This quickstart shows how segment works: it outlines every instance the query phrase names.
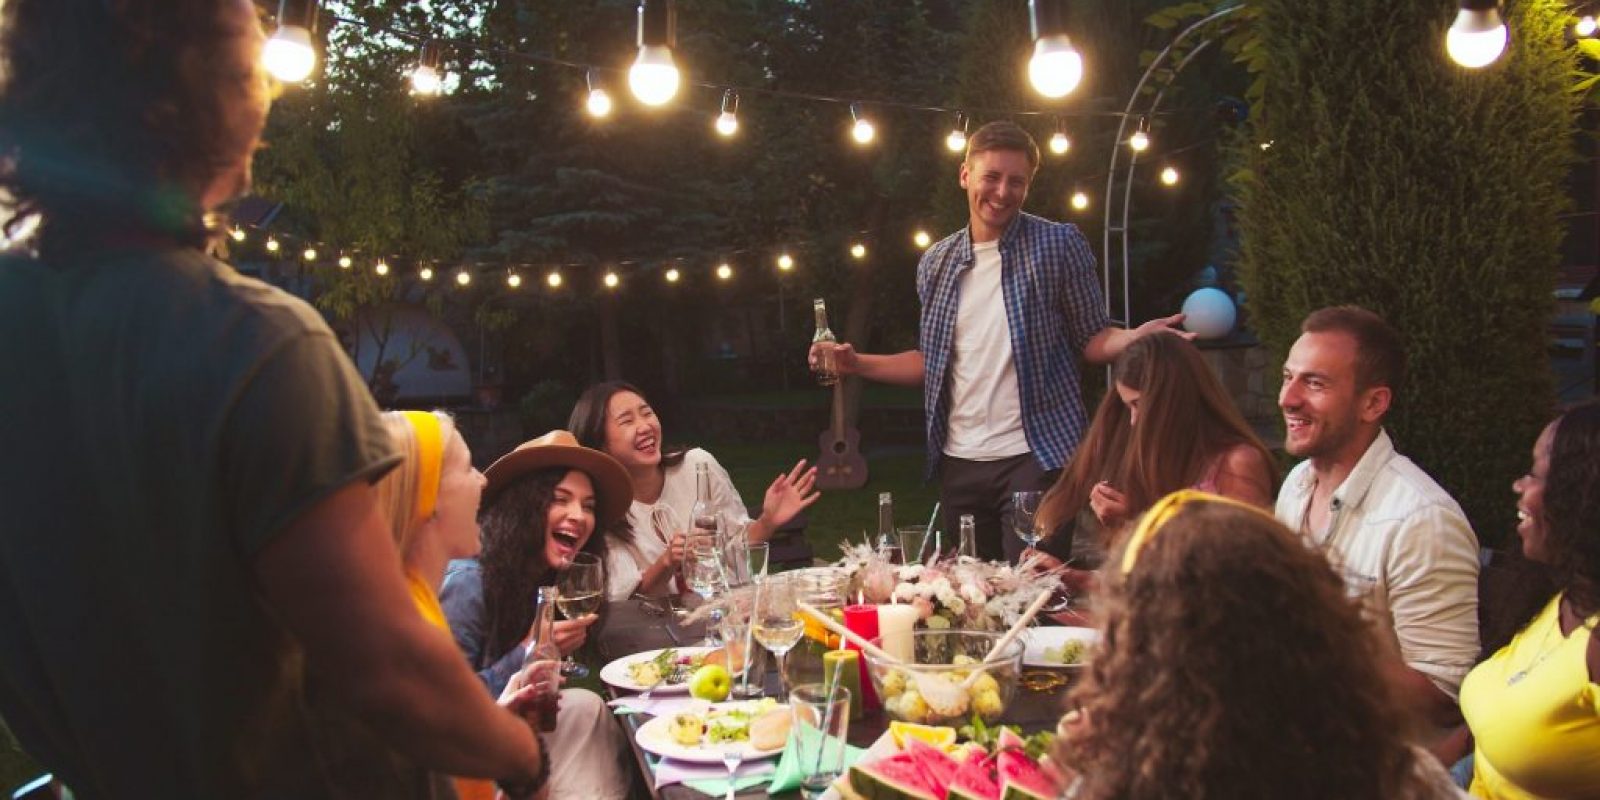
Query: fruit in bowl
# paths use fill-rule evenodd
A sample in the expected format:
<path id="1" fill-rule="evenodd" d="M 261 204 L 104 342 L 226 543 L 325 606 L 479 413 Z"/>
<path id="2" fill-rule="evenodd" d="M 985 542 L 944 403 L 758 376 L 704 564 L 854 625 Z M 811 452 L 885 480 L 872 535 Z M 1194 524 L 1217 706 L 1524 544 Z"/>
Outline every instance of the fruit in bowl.
<path id="1" fill-rule="evenodd" d="M 974 713 L 988 723 L 999 720 L 1015 693 L 1024 649 L 1020 641 L 1014 641 L 987 664 L 982 663 L 983 658 L 1000 638 L 1000 634 L 982 631 L 936 629 L 913 632 L 915 663 L 903 664 L 886 662 L 864 653 L 869 675 L 886 711 L 892 719 L 925 725 L 964 724 Z"/>

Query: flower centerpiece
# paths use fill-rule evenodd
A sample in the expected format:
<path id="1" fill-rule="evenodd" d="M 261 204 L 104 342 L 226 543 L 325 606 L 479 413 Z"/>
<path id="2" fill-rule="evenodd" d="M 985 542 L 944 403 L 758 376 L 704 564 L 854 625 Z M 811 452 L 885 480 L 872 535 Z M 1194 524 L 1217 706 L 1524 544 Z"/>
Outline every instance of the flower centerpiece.
<path id="1" fill-rule="evenodd" d="M 1037 569 L 1031 556 L 1015 566 L 1002 562 L 990 562 L 967 557 L 949 556 L 922 563 L 896 565 L 867 544 L 843 545 L 844 557 L 834 566 L 848 577 L 847 596 L 875 604 L 909 604 L 918 611 L 921 626 L 927 628 L 960 628 L 991 631 L 1008 629 L 1042 590 L 1054 590 L 1059 584 L 1056 575 Z"/>

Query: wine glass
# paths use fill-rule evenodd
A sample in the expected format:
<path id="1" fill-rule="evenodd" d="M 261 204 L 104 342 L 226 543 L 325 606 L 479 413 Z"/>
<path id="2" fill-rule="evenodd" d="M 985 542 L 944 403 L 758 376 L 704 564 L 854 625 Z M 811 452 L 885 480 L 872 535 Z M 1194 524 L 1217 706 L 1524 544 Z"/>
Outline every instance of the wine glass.
<path id="1" fill-rule="evenodd" d="M 1035 520 L 1043 493 L 1039 491 L 1018 491 L 1013 494 L 1013 527 L 1018 536 L 1030 548 L 1036 547 L 1041 538 L 1040 534 L 1035 524 Z"/>
<path id="2" fill-rule="evenodd" d="M 760 583 L 764 581 L 768 574 L 770 555 L 770 543 L 766 542 L 748 543 L 746 553 L 748 572 L 752 583 Z"/>
<path id="3" fill-rule="evenodd" d="M 787 692 L 788 684 L 784 661 L 786 653 L 798 643 L 804 632 L 804 624 L 798 615 L 796 601 L 796 588 L 792 579 L 784 576 L 772 576 L 757 587 L 756 609 L 751 624 L 753 638 L 775 655 L 781 682 Z"/>
<path id="4" fill-rule="evenodd" d="M 599 558 L 593 554 L 581 552 L 575 555 L 558 580 L 558 591 L 557 608 L 565 619 L 572 620 L 598 611 L 604 592 L 605 583 L 603 566 Z M 568 658 L 562 661 L 561 671 L 563 675 L 581 678 L 589 675 L 589 668 Z"/>

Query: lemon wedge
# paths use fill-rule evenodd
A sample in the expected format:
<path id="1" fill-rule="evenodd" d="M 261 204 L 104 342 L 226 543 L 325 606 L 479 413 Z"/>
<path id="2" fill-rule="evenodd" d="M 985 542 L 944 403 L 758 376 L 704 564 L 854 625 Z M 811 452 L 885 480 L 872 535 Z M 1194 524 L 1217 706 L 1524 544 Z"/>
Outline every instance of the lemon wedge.
<path id="1" fill-rule="evenodd" d="M 899 721 L 891 721 L 889 728 L 891 736 L 897 747 L 903 749 L 909 740 L 916 739 L 938 748 L 943 748 L 954 743 L 957 735 L 955 728 L 940 726 L 931 726 Z"/>

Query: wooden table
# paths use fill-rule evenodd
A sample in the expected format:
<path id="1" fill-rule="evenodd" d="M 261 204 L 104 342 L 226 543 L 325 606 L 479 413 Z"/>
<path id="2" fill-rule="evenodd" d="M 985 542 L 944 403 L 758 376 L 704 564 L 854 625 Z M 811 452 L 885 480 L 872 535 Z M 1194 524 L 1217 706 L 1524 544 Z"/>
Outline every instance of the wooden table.
<path id="1" fill-rule="evenodd" d="M 605 624 L 597 639 L 597 650 L 604 663 L 628 655 L 654 649 L 694 645 L 704 638 L 703 625 L 680 628 L 670 614 L 664 615 L 646 610 L 637 599 L 610 604 Z M 1065 689 L 1048 693 L 1037 693 L 1019 686 L 1003 722 L 1018 725 L 1027 732 L 1054 728 L 1061 714 Z M 648 716 L 633 714 L 615 717 L 623 727 L 636 761 L 645 777 L 644 784 L 652 787 L 652 796 L 658 800 L 703 800 L 707 796 L 689 787 L 676 784 L 654 790 L 652 756 L 644 752 L 637 744 L 635 735 Z M 889 719 L 882 711 L 870 712 L 850 726 L 848 741 L 854 746 L 867 748 L 888 729 Z M 738 798 L 799 798 L 799 791 L 770 795 L 763 787 L 737 793 Z M 768 696 L 780 696 L 779 680 L 775 671 L 769 671 L 765 680 Z M 606 687 L 608 699 L 632 693 Z"/>

